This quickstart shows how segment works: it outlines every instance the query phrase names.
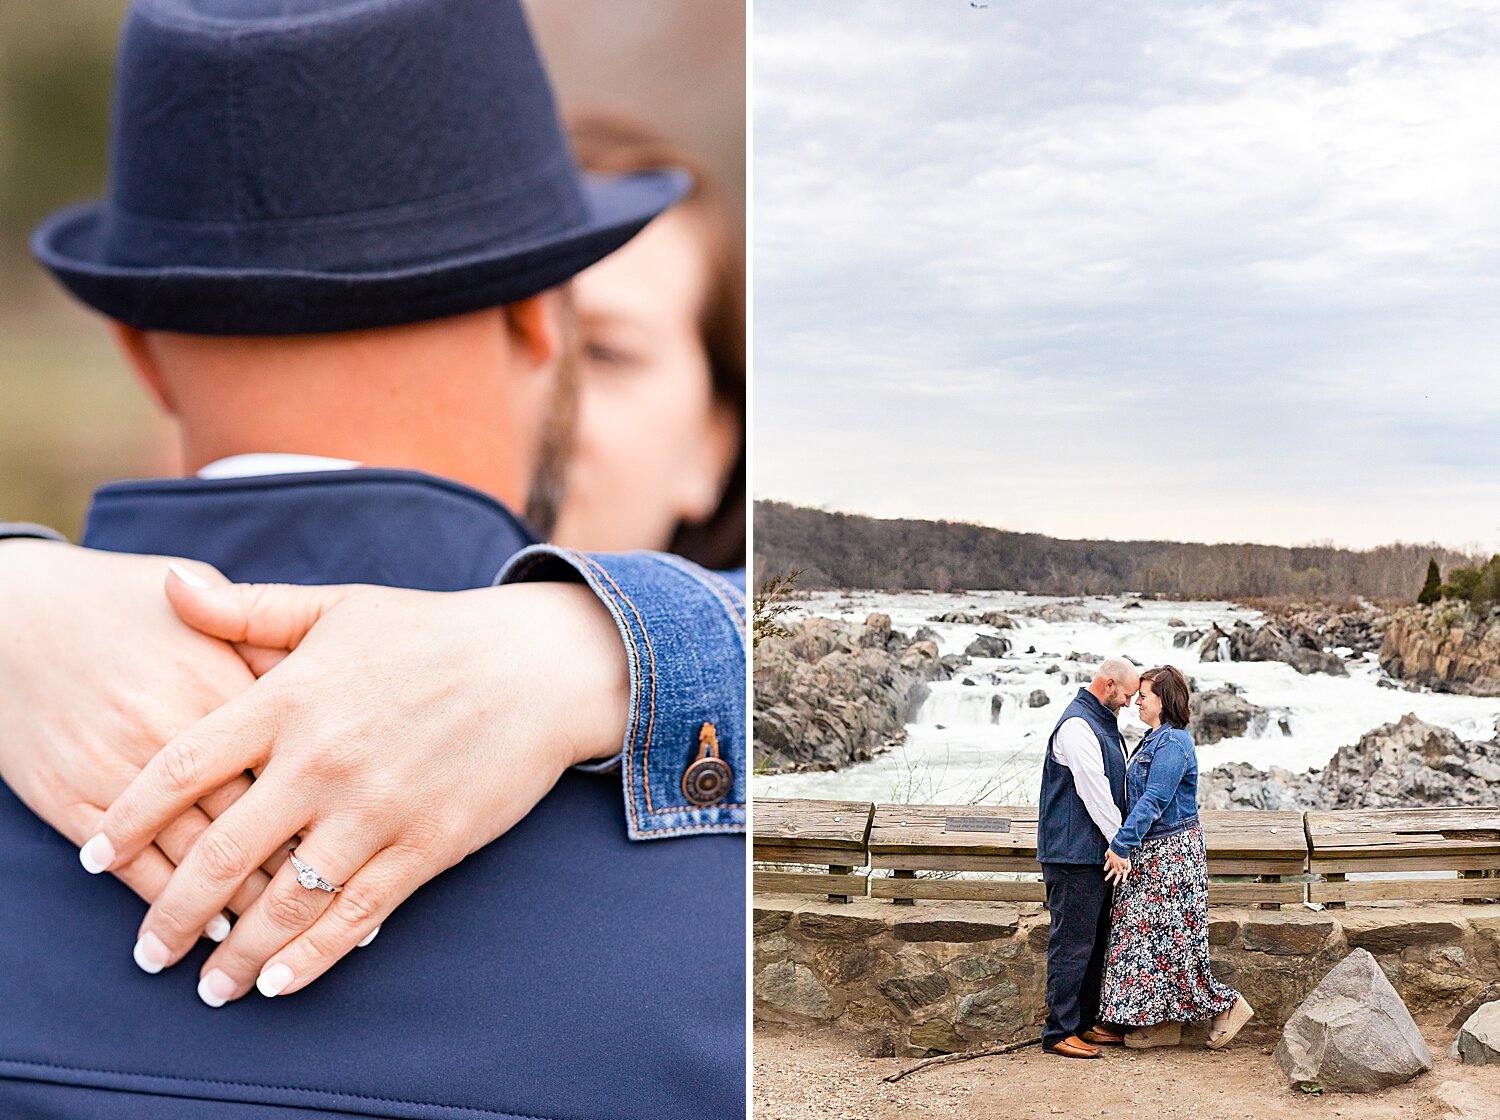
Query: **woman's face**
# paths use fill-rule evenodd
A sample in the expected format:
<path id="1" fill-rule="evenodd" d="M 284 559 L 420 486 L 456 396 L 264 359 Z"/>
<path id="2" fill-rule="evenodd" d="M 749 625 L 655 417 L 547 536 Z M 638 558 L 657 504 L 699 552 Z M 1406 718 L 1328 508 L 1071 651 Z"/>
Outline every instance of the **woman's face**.
<path id="1" fill-rule="evenodd" d="M 1148 680 L 1141 680 L 1137 703 L 1140 717 L 1148 725 L 1154 727 L 1160 724 L 1162 705 L 1160 698 L 1155 695 L 1152 682 Z"/>
<path id="2" fill-rule="evenodd" d="M 727 475 L 737 457 L 741 436 L 736 415 L 715 401 L 709 363 L 699 334 L 699 317 L 708 283 L 706 253 L 692 216 L 674 210 L 656 220 L 631 242 L 575 279 L 573 291 L 583 345 L 575 447 L 553 540 L 562 545 L 597 550 L 666 549 L 680 521 L 704 521 L 716 510 Z"/>

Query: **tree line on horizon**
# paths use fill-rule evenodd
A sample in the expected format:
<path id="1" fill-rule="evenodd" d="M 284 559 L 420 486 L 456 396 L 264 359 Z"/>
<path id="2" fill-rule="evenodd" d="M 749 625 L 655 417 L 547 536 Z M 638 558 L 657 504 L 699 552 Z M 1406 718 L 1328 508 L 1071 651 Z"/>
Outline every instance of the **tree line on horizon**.
<path id="1" fill-rule="evenodd" d="M 754 503 L 755 569 L 758 579 L 797 570 L 799 589 L 1009 590 L 1061 595 L 1136 593 L 1195 599 L 1283 597 L 1336 600 L 1354 597 L 1410 603 L 1431 562 L 1448 569 L 1486 569 L 1483 558 L 1428 544 L 1393 544 L 1358 551 L 1320 544 L 1287 546 L 1150 541 L 1071 540 L 950 521 L 876 518 L 761 500 Z"/>

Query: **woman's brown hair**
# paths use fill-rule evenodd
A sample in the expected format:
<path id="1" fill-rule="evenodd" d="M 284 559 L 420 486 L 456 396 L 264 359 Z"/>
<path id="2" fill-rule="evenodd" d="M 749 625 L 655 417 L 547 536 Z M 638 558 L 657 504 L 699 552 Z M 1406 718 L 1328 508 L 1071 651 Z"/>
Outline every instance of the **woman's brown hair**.
<path id="1" fill-rule="evenodd" d="M 570 114 L 567 123 L 579 163 L 587 171 L 612 175 L 668 167 L 684 168 L 693 176 L 694 186 L 675 211 L 691 218 L 699 230 L 707 265 L 707 285 L 699 315 L 699 333 L 709 364 L 716 403 L 738 416 L 741 435 L 739 453 L 715 512 L 704 523 L 679 523 L 669 550 L 709 568 L 722 570 L 745 567 L 747 467 L 745 450 L 746 388 L 745 253 L 742 208 L 732 200 L 700 163 L 640 122 L 617 114 L 592 111 Z"/>
<path id="2" fill-rule="evenodd" d="M 1161 700 L 1163 721 L 1179 729 L 1187 728 L 1191 720 L 1190 689 L 1182 672 L 1174 666 L 1169 665 L 1148 670 L 1141 675 L 1142 682 L 1150 682 L 1154 694 Z"/>

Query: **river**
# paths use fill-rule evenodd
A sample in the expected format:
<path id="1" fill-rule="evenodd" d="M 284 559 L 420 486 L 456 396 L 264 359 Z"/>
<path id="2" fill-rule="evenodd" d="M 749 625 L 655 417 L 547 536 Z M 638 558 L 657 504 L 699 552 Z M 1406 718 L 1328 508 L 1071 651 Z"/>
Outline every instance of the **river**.
<path id="1" fill-rule="evenodd" d="M 872 612 L 888 613 L 895 628 L 910 634 L 924 625 L 937 632 L 942 654 L 961 653 L 977 634 L 996 632 L 986 626 L 928 621 L 941 613 L 1002 611 L 1012 615 L 1016 628 L 1002 631 L 1013 647 L 1003 658 L 977 658 L 951 680 L 933 683 L 929 697 L 910 725 L 905 742 L 872 760 L 837 771 L 755 776 L 755 795 L 960 804 L 978 802 L 1024 804 L 1035 803 L 1043 748 L 1064 704 L 1092 674 L 1091 665 L 1070 655 L 1126 655 L 1143 665 L 1174 664 L 1204 688 L 1233 683 L 1248 701 L 1268 709 L 1271 718 L 1245 736 L 1198 747 L 1200 769 L 1235 760 L 1299 771 L 1323 766 L 1338 748 L 1409 711 L 1470 741 L 1495 737 L 1500 700 L 1388 687 L 1373 653 L 1348 662 L 1349 676 L 1302 675 L 1281 662 L 1200 662 L 1193 646 L 1175 649 L 1172 637 L 1183 629 L 1229 628 L 1237 621 L 1260 622 L 1260 612 L 1226 602 L 1136 601 L 1126 597 L 1059 598 L 1008 592 L 854 592 L 814 593 L 796 613 L 861 621 Z M 1120 716 L 1126 734 L 1144 731 L 1132 707 Z M 1023 613 L 1049 604 L 1063 617 L 1047 621 Z M 1047 704 L 1031 707 L 1032 694 L 1045 692 Z"/>

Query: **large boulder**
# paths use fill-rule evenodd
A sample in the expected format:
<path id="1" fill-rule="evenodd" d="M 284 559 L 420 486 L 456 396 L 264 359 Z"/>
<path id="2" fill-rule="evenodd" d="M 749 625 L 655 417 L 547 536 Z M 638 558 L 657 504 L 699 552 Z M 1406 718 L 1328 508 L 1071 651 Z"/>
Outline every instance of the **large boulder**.
<path id="1" fill-rule="evenodd" d="M 1008 639 L 998 635 L 979 634 L 969 643 L 964 652 L 969 657 L 999 658 L 1004 656 L 1010 651 L 1011 645 Z"/>
<path id="2" fill-rule="evenodd" d="M 1334 676 L 1348 676 L 1348 670 L 1345 661 L 1335 653 L 1293 647 L 1287 659 L 1288 663 L 1298 672 L 1304 675 L 1323 673 Z"/>
<path id="3" fill-rule="evenodd" d="M 1270 716 L 1266 709 L 1248 701 L 1230 685 L 1206 690 L 1193 695 L 1191 704 L 1192 716 L 1190 729 L 1196 744 L 1202 745 L 1251 734 L 1259 734 L 1269 726 Z"/>
<path id="4" fill-rule="evenodd" d="M 1252 631 L 1245 643 L 1242 656 L 1236 656 L 1235 660 L 1258 661 L 1290 661 L 1293 647 L 1288 639 L 1278 626 L 1272 623 L 1268 623 Z"/>
<path id="5" fill-rule="evenodd" d="M 1500 1062 L 1500 1001 L 1485 1003 L 1469 1017 L 1459 1032 L 1456 1044 L 1458 1055 L 1465 1064 L 1492 1064 Z"/>
<path id="6" fill-rule="evenodd" d="M 1204 632 L 1198 629 L 1178 629 L 1173 636 L 1173 648 L 1187 648 L 1196 646 L 1203 640 Z"/>
<path id="7" fill-rule="evenodd" d="M 1432 1056 L 1408 1010 L 1370 952 L 1357 948 L 1334 967 L 1287 1021 L 1274 1057 L 1292 1084 L 1316 1084 L 1333 1091 L 1370 1092 L 1405 1082 L 1432 1068 Z"/>

